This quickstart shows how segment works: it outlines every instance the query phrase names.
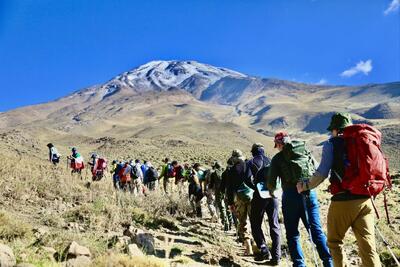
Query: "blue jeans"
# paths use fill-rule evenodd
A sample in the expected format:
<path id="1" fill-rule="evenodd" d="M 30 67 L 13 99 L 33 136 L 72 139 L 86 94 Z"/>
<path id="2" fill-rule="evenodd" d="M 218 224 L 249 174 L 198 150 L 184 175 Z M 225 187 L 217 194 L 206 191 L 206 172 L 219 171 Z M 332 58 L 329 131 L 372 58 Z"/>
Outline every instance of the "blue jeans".
<path id="1" fill-rule="evenodd" d="M 289 251 L 293 262 L 293 266 L 305 267 L 306 266 L 300 242 L 299 223 L 300 219 L 301 219 L 306 228 L 311 230 L 312 239 L 317 249 L 319 256 L 323 263 L 323 266 L 328 267 L 333 266 L 332 259 L 327 244 L 327 240 L 322 228 L 319 215 L 319 206 L 316 193 L 313 191 L 309 192 L 309 195 L 305 195 L 299 194 L 295 188 L 292 188 L 283 190 L 282 203 L 282 208 L 284 219 L 284 223 L 286 230 L 286 234 Z M 307 212 L 307 217 L 305 211 L 305 204 Z"/>

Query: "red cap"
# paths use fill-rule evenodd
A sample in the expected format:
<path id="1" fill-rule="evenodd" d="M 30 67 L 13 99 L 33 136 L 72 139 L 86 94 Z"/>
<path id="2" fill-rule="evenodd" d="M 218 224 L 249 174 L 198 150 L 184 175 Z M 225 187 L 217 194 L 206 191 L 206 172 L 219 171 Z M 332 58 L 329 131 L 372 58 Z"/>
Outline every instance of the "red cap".
<path id="1" fill-rule="evenodd" d="M 277 133 L 276 134 L 274 140 L 275 144 L 274 148 L 278 147 L 277 146 L 277 144 L 284 144 L 284 139 L 289 136 L 288 133 L 284 132 L 279 132 Z"/>

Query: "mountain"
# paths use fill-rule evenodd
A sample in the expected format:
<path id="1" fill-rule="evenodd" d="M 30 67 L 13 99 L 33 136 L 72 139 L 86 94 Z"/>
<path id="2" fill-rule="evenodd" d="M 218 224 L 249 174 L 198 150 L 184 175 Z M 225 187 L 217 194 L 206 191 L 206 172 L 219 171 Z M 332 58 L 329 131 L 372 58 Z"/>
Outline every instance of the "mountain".
<path id="1" fill-rule="evenodd" d="M 178 139 L 205 142 L 218 143 L 219 135 L 233 129 L 245 135 L 231 142 L 239 144 L 244 139 L 248 144 L 255 138 L 267 142 L 261 133 L 272 135 L 276 130 L 284 129 L 302 138 L 311 140 L 315 145 L 326 137 L 320 134 L 326 133 L 326 126 L 334 111 L 345 111 L 351 113 L 356 122 L 364 122 L 373 124 L 383 129 L 391 129 L 399 123 L 400 82 L 359 86 L 325 86 L 292 82 L 283 80 L 262 78 L 243 74 L 239 72 L 194 61 L 153 61 L 116 76 L 105 83 L 80 90 L 70 95 L 45 104 L 25 107 L 0 114 L 0 126 L 3 132 L 22 128 L 32 132 L 42 132 L 45 128 L 47 133 L 96 137 L 107 136 L 155 138 L 166 135 L 170 138 L 179 133 Z M 211 129 L 220 129 L 211 136 Z"/>

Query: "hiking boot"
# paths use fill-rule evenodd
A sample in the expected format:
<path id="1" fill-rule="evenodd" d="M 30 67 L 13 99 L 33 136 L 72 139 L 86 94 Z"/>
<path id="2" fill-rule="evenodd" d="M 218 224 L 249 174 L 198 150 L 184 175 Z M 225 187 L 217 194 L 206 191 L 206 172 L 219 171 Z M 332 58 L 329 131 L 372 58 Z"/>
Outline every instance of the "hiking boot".
<path id="1" fill-rule="evenodd" d="M 273 266 L 280 266 L 280 260 L 278 259 L 271 259 L 268 263 L 268 265 Z"/>
<path id="2" fill-rule="evenodd" d="M 196 210 L 196 214 L 198 218 L 202 218 L 202 211 L 201 207 L 197 207 Z"/>
<path id="3" fill-rule="evenodd" d="M 260 252 L 254 257 L 255 261 L 262 261 L 269 260 L 271 257 L 270 251 L 268 250 L 267 246 L 263 245 L 260 249 Z"/>

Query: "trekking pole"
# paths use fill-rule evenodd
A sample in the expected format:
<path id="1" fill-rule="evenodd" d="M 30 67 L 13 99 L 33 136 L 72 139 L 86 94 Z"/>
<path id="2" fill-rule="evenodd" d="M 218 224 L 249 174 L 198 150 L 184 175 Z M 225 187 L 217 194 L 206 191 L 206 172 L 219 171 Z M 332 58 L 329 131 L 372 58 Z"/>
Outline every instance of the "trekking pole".
<path id="1" fill-rule="evenodd" d="M 302 196 L 302 200 L 305 214 L 306 224 L 307 224 L 306 229 L 308 233 L 309 237 L 309 240 L 311 244 L 315 266 L 319 266 L 316 254 L 316 251 L 314 243 L 312 237 L 311 231 L 311 227 L 310 223 L 307 209 L 307 205 L 306 198 L 308 198 L 307 192 L 306 192 L 301 194 Z M 308 191 L 309 194 L 311 192 L 309 191 Z"/>
<path id="2" fill-rule="evenodd" d="M 384 237 L 377 226 L 375 224 L 375 229 L 376 229 L 378 234 L 381 238 L 385 246 L 388 250 L 394 260 L 396 264 L 396 265 L 400 267 L 400 263 L 396 257 L 389 244 Z"/>

